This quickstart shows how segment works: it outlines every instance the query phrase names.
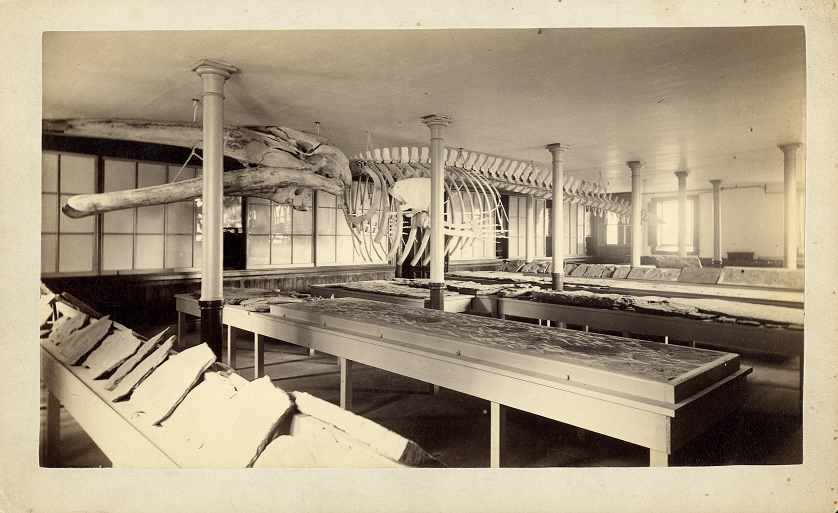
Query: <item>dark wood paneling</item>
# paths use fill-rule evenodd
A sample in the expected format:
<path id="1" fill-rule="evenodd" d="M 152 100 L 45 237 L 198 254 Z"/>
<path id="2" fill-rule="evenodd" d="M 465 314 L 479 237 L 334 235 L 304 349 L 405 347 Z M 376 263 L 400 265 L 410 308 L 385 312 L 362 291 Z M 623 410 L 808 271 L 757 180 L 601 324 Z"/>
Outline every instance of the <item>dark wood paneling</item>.
<path id="1" fill-rule="evenodd" d="M 67 292 L 83 301 L 103 315 L 110 315 L 113 320 L 134 328 L 144 326 L 177 322 L 174 294 L 200 292 L 200 273 L 164 274 L 42 278 L 43 282 L 55 293 Z M 385 266 L 340 267 L 268 270 L 224 271 L 224 287 L 277 289 L 307 293 L 310 285 L 371 280 L 390 279 L 394 278 L 394 267 Z"/>

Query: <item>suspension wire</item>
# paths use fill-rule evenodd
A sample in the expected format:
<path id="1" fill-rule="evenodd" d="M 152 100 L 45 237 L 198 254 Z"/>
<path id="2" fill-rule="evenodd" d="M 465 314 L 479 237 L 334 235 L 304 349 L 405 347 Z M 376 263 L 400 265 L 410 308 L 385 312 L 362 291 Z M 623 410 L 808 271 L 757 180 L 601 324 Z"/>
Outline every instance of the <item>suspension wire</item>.
<path id="1" fill-rule="evenodd" d="M 203 161 L 202 157 L 196 153 L 197 145 L 196 143 L 191 149 L 190 155 L 189 155 L 184 163 L 181 167 L 176 175 L 172 180 L 171 183 L 176 182 L 181 173 L 185 168 L 188 164 L 192 157 L 194 156 Z"/>
<path id="2" fill-rule="evenodd" d="M 197 143 L 191 148 L 190 154 L 184 163 L 179 170 L 175 177 L 171 181 L 171 183 L 175 183 L 182 172 L 188 164 L 193 156 L 194 156 L 203 161 L 202 157 L 196 153 Z M 197 110 L 198 106 L 201 101 L 198 99 L 194 98 L 192 99 L 193 105 L 193 123 L 195 123 L 197 119 Z"/>

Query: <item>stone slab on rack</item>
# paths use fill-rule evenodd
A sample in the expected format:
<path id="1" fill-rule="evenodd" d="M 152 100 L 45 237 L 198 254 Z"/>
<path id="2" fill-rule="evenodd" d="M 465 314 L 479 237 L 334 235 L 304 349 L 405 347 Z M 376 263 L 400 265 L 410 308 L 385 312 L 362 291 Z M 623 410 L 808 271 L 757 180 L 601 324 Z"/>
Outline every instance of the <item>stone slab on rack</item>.
<path id="1" fill-rule="evenodd" d="M 113 322 L 107 316 L 100 319 L 91 320 L 87 326 L 76 331 L 66 340 L 59 347 L 59 351 L 66 359 L 68 364 L 75 365 L 99 344 L 102 339 L 106 337 L 112 326 Z"/>
<path id="2" fill-rule="evenodd" d="M 146 341 L 138 348 L 138 350 L 118 367 L 105 383 L 105 390 L 113 391 L 119 383 L 135 369 L 147 356 L 153 352 L 168 329 L 167 328 L 157 335 Z"/>
<path id="3" fill-rule="evenodd" d="M 177 406 L 199 380 L 204 371 L 216 360 L 215 354 L 205 342 L 181 352 L 170 357 L 153 372 L 150 376 L 137 386 L 130 399 L 137 417 L 146 424 L 154 425 L 165 419 Z"/>
<path id="4" fill-rule="evenodd" d="M 686 267 L 681 270 L 681 273 L 678 278 L 679 282 L 687 283 L 710 284 L 715 284 L 718 282 L 722 272 L 722 268 L 705 267 L 707 268 L 690 267 Z"/>
<path id="5" fill-rule="evenodd" d="M 719 284 L 724 284 L 745 285 L 803 290 L 805 283 L 804 269 L 782 269 L 760 268 L 738 267 L 725 267 L 718 281 Z"/>
<path id="6" fill-rule="evenodd" d="M 100 378 L 109 372 L 115 369 L 137 352 L 143 341 L 136 336 L 131 330 L 116 329 L 109 335 L 103 339 L 101 344 L 85 359 L 83 365 L 91 369 L 91 371 L 95 378 Z"/>
<path id="7" fill-rule="evenodd" d="M 700 268 L 702 267 L 700 259 L 695 256 L 687 256 L 683 257 L 668 255 L 663 255 L 659 256 L 655 256 L 655 265 L 659 268 L 675 268 L 679 269 L 688 268 Z"/>
<path id="8" fill-rule="evenodd" d="M 178 462 L 190 468 L 250 468 L 265 448 L 278 434 L 278 427 L 293 410 L 293 404 L 288 394 L 273 385 L 269 377 L 264 376 L 251 382 L 234 373 L 227 376 L 218 372 L 205 372 L 202 381 L 189 392 L 169 417 L 161 423 L 168 435 L 183 440 L 183 450 L 178 456 Z"/>
<path id="9" fill-rule="evenodd" d="M 616 279 L 624 279 L 628 277 L 631 271 L 632 267 L 629 265 L 616 265 L 615 270 L 611 278 Z"/>
<path id="10" fill-rule="evenodd" d="M 175 340 L 175 336 L 171 336 L 168 340 L 154 350 L 151 354 L 146 357 L 123 378 L 116 386 L 113 390 L 111 400 L 114 402 L 120 401 L 131 395 L 134 389 L 140 384 L 160 365 L 166 360 L 173 345 Z"/>
<path id="11" fill-rule="evenodd" d="M 89 319 L 89 315 L 79 312 L 72 316 L 66 315 L 60 316 L 53 326 L 48 338 L 54 345 L 59 346 L 71 337 L 78 329 L 82 328 Z"/>

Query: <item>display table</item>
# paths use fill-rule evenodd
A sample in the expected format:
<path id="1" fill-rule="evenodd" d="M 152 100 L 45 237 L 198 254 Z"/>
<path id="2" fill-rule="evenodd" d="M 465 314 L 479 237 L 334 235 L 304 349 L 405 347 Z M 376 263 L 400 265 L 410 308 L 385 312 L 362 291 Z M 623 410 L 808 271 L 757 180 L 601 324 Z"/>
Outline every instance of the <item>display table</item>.
<path id="1" fill-rule="evenodd" d="M 430 304 L 429 289 L 414 288 L 403 286 L 393 286 L 392 288 L 408 291 L 415 291 L 419 297 L 409 297 L 390 294 L 385 291 L 379 293 L 363 290 L 356 290 L 334 285 L 310 285 L 309 290 L 310 294 L 324 298 L 355 298 L 371 300 L 421 308 L 428 308 Z M 448 293 L 443 298 L 444 310 L 450 312 L 466 312 L 470 310 L 474 296 L 470 295 Z"/>
<path id="2" fill-rule="evenodd" d="M 224 305 L 222 313 L 222 323 L 228 326 L 227 335 L 227 352 L 225 364 L 236 369 L 236 342 L 239 330 L 253 333 L 254 347 L 254 380 L 264 376 L 264 353 L 263 336 L 252 329 L 251 322 L 251 313 L 246 308 L 236 305 Z M 200 318 L 201 314 L 197 298 L 190 294 L 179 294 L 175 296 L 178 319 L 177 346 L 182 348 L 186 333 L 186 326 L 189 316 Z"/>
<path id="3" fill-rule="evenodd" d="M 496 297 L 498 317 L 502 319 L 508 316 L 530 319 L 537 319 L 621 332 L 626 337 L 637 334 L 669 337 L 677 340 L 698 341 L 722 347 L 739 348 L 786 355 L 803 356 L 804 331 L 781 328 L 770 328 L 732 323 L 698 320 L 681 317 L 646 314 L 633 311 L 564 305 L 524 299 Z"/>
<path id="4" fill-rule="evenodd" d="M 250 314 L 250 327 L 255 332 L 330 354 L 345 360 L 341 372 L 341 404 L 351 410 L 352 380 L 352 361 L 462 392 L 491 402 L 491 467 L 502 466 L 505 408 L 512 407 L 649 448 L 652 466 L 667 466 L 673 453 L 700 433 L 740 409 L 746 397 L 746 377 L 752 369 L 740 368 L 738 355 L 569 330 L 549 329 L 522 323 L 356 299 L 332 299 L 303 303 L 271 306 L 271 314 Z"/>

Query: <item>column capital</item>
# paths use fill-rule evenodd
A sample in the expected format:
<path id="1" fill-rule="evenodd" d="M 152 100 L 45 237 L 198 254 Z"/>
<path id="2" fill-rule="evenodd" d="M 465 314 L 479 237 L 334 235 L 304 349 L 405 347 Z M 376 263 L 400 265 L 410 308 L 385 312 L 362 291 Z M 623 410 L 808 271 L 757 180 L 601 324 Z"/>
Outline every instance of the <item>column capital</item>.
<path id="1" fill-rule="evenodd" d="M 796 149 L 802 146 L 802 143 L 789 143 L 785 144 L 781 144 L 777 146 L 784 152 L 790 149 Z"/>
<path id="2" fill-rule="evenodd" d="M 544 147 L 548 150 L 555 155 L 558 152 L 563 152 L 565 151 L 570 147 L 566 145 L 562 145 L 561 143 L 553 143 L 546 146 Z"/>
<path id="3" fill-rule="evenodd" d="M 803 143 L 791 143 L 787 144 L 777 145 L 783 151 L 785 159 L 796 158 L 797 149 L 801 147 Z"/>
<path id="4" fill-rule="evenodd" d="M 690 172 L 688 171 L 677 171 L 674 173 L 679 179 L 679 180 L 683 178 L 684 180 L 688 175 L 689 177 Z"/>
<path id="5" fill-rule="evenodd" d="M 715 187 L 719 187 L 722 181 L 721 179 L 715 179 L 708 181 Z"/>
<path id="6" fill-rule="evenodd" d="M 432 115 L 426 115 L 421 118 L 423 122 L 429 127 L 439 126 L 446 127 L 452 122 L 451 118 L 446 116 L 438 115 L 434 114 Z"/>
<path id="7" fill-rule="evenodd" d="M 221 62 L 208 59 L 202 59 L 193 66 L 191 70 L 201 76 L 208 73 L 219 75 L 226 79 L 239 70 L 235 67 Z"/>
<path id="8" fill-rule="evenodd" d="M 633 174 L 639 173 L 640 171 L 644 166 L 643 162 L 639 161 L 628 161 L 626 164 L 631 170 Z"/>

